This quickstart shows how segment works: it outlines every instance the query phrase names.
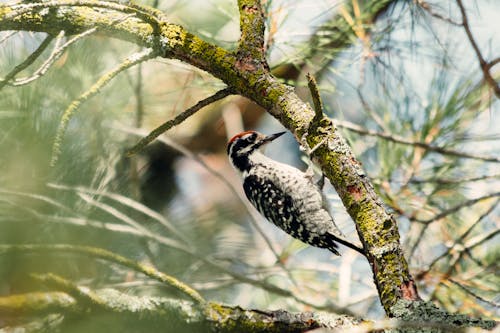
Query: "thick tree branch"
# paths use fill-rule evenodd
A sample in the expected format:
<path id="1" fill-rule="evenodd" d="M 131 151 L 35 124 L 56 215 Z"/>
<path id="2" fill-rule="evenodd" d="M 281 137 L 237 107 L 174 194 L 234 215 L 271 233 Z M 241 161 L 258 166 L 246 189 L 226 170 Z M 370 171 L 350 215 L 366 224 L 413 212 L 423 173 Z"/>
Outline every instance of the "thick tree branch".
<path id="1" fill-rule="evenodd" d="M 314 329 L 323 328 L 335 332 L 350 332 L 355 327 L 364 332 L 389 328 L 430 328 L 454 331 L 467 327 L 478 327 L 491 330 L 495 327 L 496 322 L 470 318 L 463 315 L 453 315 L 440 310 L 431 304 L 423 302 L 400 302 L 393 308 L 404 320 L 373 323 L 349 317 L 322 313 L 292 313 L 282 310 L 268 311 L 245 309 L 214 303 L 205 303 L 201 305 L 191 302 L 167 298 L 136 296 L 125 294 L 113 289 L 91 290 L 86 287 L 83 297 L 79 292 L 84 287 L 73 286 L 69 289 L 78 288 L 77 294 L 56 291 L 41 293 L 29 293 L 0 297 L 0 317 L 27 316 L 38 316 L 50 313 L 59 313 L 65 316 L 60 322 L 50 327 L 54 329 L 63 325 L 71 328 L 73 317 L 68 314 L 78 314 L 79 325 L 81 329 L 81 316 L 91 317 L 95 320 L 105 314 L 107 327 L 122 327 L 124 331 L 130 332 L 136 329 L 142 331 L 157 331 L 160 327 L 162 332 L 218 332 L 229 333 L 233 332 L 244 333 L 291 333 L 308 332 Z M 67 283 L 63 283 L 62 289 L 67 289 Z M 87 296 L 92 295 L 90 302 Z M 99 302 L 95 303 L 96 298 Z"/>
<path id="2" fill-rule="evenodd" d="M 149 331 L 158 331 L 160 327 L 162 332 L 236 332 L 240 333 L 251 332 L 271 333 L 304 332 L 320 327 L 329 329 L 347 327 L 357 324 L 361 321 L 350 317 L 322 313 L 318 314 L 308 312 L 304 313 L 291 313 L 283 310 L 271 311 L 252 310 L 212 303 L 199 304 L 186 301 L 155 297 L 142 297 L 125 294 L 112 289 L 92 290 L 85 288 L 86 292 L 84 296 L 63 292 L 29 293 L 10 296 L 0 297 L 0 317 L 19 315 L 38 315 L 50 313 L 77 314 L 97 318 L 101 315 L 106 314 L 106 327 L 123 327 L 125 332 L 131 332 L 135 326 L 142 332 Z M 66 325 L 71 326 L 72 316 L 65 316 Z M 91 301 L 85 296 L 89 294 L 93 295 Z M 94 299 L 98 299 L 99 303 L 95 304 Z M 76 286 L 79 291 L 82 287 Z"/>
<path id="3" fill-rule="evenodd" d="M 264 56 L 265 52 L 264 40 L 265 24 L 264 13 L 261 5 L 260 0 L 238 0 L 238 4 L 240 15 L 240 26 L 241 34 L 238 47 L 238 51 L 239 55 L 243 61 L 254 62 L 260 62 L 265 65 L 265 60 Z"/>

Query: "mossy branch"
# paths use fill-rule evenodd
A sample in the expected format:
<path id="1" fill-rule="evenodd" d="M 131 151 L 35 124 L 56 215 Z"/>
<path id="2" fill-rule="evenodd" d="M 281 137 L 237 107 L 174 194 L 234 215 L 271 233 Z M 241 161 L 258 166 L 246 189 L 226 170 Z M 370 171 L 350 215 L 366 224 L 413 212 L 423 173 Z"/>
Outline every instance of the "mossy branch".
<path id="1" fill-rule="evenodd" d="M 265 40 L 265 20 L 262 6 L 259 0 L 238 0 L 238 6 L 240 14 L 240 28 L 241 34 L 238 47 L 238 52 L 242 58 L 247 58 L 247 59 L 255 62 L 260 61 L 265 63 L 264 55 L 265 53 L 265 48 L 264 44 Z"/>

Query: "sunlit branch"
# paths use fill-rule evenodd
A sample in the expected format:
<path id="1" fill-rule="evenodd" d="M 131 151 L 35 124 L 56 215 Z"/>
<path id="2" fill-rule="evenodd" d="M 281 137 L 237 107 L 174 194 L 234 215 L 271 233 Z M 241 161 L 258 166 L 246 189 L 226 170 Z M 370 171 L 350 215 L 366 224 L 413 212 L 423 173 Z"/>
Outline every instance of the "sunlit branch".
<path id="1" fill-rule="evenodd" d="M 0 79 L 0 90 L 13 78 L 20 72 L 30 66 L 42 54 L 55 37 L 48 35 L 42 42 L 35 51 L 30 54 L 23 62 L 18 65 L 11 71 L 2 79 Z"/>
<path id="2" fill-rule="evenodd" d="M 49 287 L 55 288 L 66 293 L 85 305 L 85 307 L 95 307 L 103 309 L 109 309 L 110 307 L 93 291 L 88 288 L 79 286 L 75 284 L 70 281 L 52 273 L 45 274 L 30 274 L 34 279 L 39 281 L 43 283 Z"/>
<path id="3" fill-rule="evenodd" d="M 122 5 L 116 2 L 85 0 L 67 1 L 63 0 L 61 1 L 49 1 L 30 3 L 25 3 L 12 5 L 13 12 L 4 15 L 4 20 L 10 20 L 19 16 L 29 13 L 35 9 L 39 9 L 55 7 L 73 7 L 104 8 L 129 14 L 132 13 L 145 22 L 151 24 L 156 30 L 161 24 L 157 17 L 149 12 L 145 11 L 138 6 L 134 6 Z"/>
<path id="4" fill-rule="evenodd" d="M 62 141 L 68 125 L 73 115 L 85 101 L 99 93 L 101 89 L 120 73 L 137 64 L 143 62 L 156 56 L 155 52 L 148 48 L 147 50 L 131 55 L 123 62 L 109 72 L 99 78 L 97 82 L 78 98 L 72 102 L 64 112 L 61 119 L 54 142 L 52 152 L 51 165 L 55 165 L 61 152 Z"/>
<path id="5" fill-rule="evenodd" d="M 142 273 L 147 276 L 171 287 L 181 292 L 197 303 L 205 303 L 205 301 L 198 292 L 182 282 L 171 276 L 157 270 L 154 267 L 137 262 L 112 252 L 100 248 L 62 244 L 43 245 L 35 244 L 26 244 L 24 245 L 0 245 L 0 254 L 15 253 L 28 253 L 51 252 L 73 253 L 90 256 L 120 265 Z"/>
<path id="6" fill-rule="evenodd" d="M 498 99 L 500 97 L 500 86 L 495 80 L 489 71 L 492 65 L 485 60 L 472 34 L 466 12 L 462 2 L 462 0 L 456 0 L 458 6 L 460 10 L 462 17 L 463 26 L 467 36 L 475 52 L 482 70 L 485 81 L 490 85 Z"/>
<path id="7" fill-rule="evenodd" d="M 445 155 L 456 156 L 456 157 L 474 159 L 482 160 L 488 162 L 500 163 L 500 158 L 491 156 L 484 156 L 468 153 L 462 152 L 440 147 L 434 146 L 423 142 L 410 140 L 393 134 L 379 132 L 371 130 L 366 129 L 356 124 L 346 121 L 336 120 L 335 122 L 338 127 L 363 135 L 378 137 L 392 142 L 401 144 L 414 146 Z"/>
<path id="8" fill-rule="evenodd" d="M 58 36 L 53 50 L 49 57 L 43 63 L 34 73 L 27 77 L 17 79 L 10 83 L 13 86 L 20 86 L 28 84 L 44 75 L 51 67 L 64 53 L 66 49 L 77 41 L 93 33 L 98 29 L 92 28 L 84 32 L 73 37 L 62 45 L 60 45 L 65 35 L 65 31 L 61 31 Z"/>
<path id="9" fill-rule="evenodd" d="M 229 95 L 233 94 L 233 90 L 229 88 L 225 88 L 210 96 L 200 101 L 196 104 L 175 117 L 159 126 L 142 139 L 130 149 L 128 150 L 127 155 L 131 156 L 137 153 L 159 136 L 173 127 L 180 124 L 185 120 L 200 110 L 204 107 L 209 105 Z"/>
<path id="10" fill-rule="evenodd" d="M 311 95 L 313 102 L 315 114 L 315 120 L 319 120 L 322 118 L 323 114 L 323 105 L 322 101 L 317 84 L 316 80 L 313 75 L 312 76 L 309 72 L 306 76 L 308 81 L 308 85 Z"/>

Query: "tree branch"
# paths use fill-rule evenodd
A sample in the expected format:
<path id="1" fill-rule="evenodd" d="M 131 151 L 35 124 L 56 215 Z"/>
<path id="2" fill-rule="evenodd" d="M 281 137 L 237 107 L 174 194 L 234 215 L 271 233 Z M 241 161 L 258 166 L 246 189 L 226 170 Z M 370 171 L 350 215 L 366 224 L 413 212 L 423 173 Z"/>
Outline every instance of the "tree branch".
<path id="1" fill-rule="evenodd" d="M 414 146 L 445 155 L 448 155 L 463 158 L 467 158 L 481 160 L 488 162 L 500 163 L 500 157 L 486 156 L 457 151 L 432 145 L 424 142 L 419 141 L 415 141 L 404 138 L 397 135 L 369 130 L 364 128 L 360 126 L 347 121 L 336 120 L 336 125 L 341 128 L 344 128 L 348 130 L 359 134 L 377 137 L 396 143 Z"/>
<path id="2" fill-rule="evenodd" d="M 175 126 L 178 125 L 204 107 L 209 105 L 230 95 L 234 93 L 231 88 L 225 88 L 210 96 L 200 101 L 196 104 L 175 117 L 159 126 L 142 139 L 140 141 L 127 151 L 127 156 L 131 156 L 137 153 L 159 136 Z"/>
<path id="3" fill-rule="evenodd" d="M 99 93 L 101 89 L 120 73 L 133 66 L 156 56 L 156 54 L 151 48 L 138 53 L 136 53 L 130 56 L 115 68 L 105 74 L 84 93 L 78 98 L 72 102 L 64 112 L 61 118 L 54 142 L 52 152 L 51 162 L 52 167 L 57 161 L 61 152 L 61 147 L 63 138 L 70 120 L 74 114 L 85 101 Z"/>
<path id="4" fill-rule="evenodd" d="M 262 62 L 262 64 L 265 64 L 265 60 L 264 56 L 265 52 L 264 40 L 265 24 L 264 12 L 261 5 L 260 0 L 238 0 L 238 5 L 240 16 L 240 26 L 241 34 L 238 47 L 238 51 L 240 59 L 245 62 L 256 61 Z"/>
<path id="5" fill-rule="evenodd" d="M 492 66 L 485 60 L 472 34 L 465 9 L 463 5 L 462 0 L 456 0 L 458 6 L 460 10 L 462 17 L 462 23 L 467 36 L 474 50 L 479 61 L 480 67 L 482 69 L 484 78 L 487 83 L 493 90 L 498 99 L 500 96 L 500 86 L 495 80 L 492 76 L 489 70 Z"/>
<path id="6" fill-rule="evenodd" d="M 49 35 L 42 42 L 35 51 L 30 54 L 22 63 L 18 65 L 2 79 L 0 79 L 0 90 L 13 78 L 20 72 L 30 66 L 44 51 L 50 44 L 54 38 L 53 36 Z"/>
<path id="7" fill-rule="evenodd" d="M 291 313 L 283 310 L 269 311 L 243 309 L 237 306 L 233 307 L 215 303 L 198 304 L 193 302 L 156 297 L 141 297 L 122 293 L 113 289 L 91 290 L 87 288 L 87 294 L 92 295 L 101 302 L 96 306 L 94 302 L 90 303 L 83 297 L 63 292 L 29 293 L 10 296 L 0 297 L 0 317 L 23 314 L 28 315 L 37 315 L 58 312 L 63 314 L 72 313 L 83 314 L 89 317 L 99 315 L 104 309 L 108 315 L 106 319 L 106 327 L 125 327 L 127 332 L 132 331 L 134 327 L 140 327 L 140 331 L 157 331 L 160 326 L 164 332 L 203 332 L 274 333 L 290 333 L 303 332 L 318 328 L 332 328 L 350 327 L 361 322 L 354 318 L 323 313 L 315 314 L 310 312 L 300 313 Z M 65 316 L 66 325 L 71 326 L 72 316 Z"/>
<path id="8" fill-rule="evenodd" d="M 171 276 L 157 270 L 151 266 L 139 263 L 119 255 L 103 249 L 93 247 L 62 244 L 43 245 L 31 244 L 26 244 L 24 245 L 0 245 L 0 254 L 13 253 L 26 253 L 49 252 L 57 252 L 74 253 L 86 255 L 112 262 L 129 268 L 142 273 L 147 276 L 178 290 L 183 294 L 187 296 L 192 300 L 199 304 L 205 303 L 205 301 L 198 292 Z"/>

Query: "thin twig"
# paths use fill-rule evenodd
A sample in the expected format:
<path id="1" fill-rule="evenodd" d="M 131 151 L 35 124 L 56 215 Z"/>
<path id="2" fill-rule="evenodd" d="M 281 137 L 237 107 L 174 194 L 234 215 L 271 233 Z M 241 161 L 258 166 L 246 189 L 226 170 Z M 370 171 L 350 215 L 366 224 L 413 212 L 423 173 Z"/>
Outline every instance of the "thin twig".
<path id="1" fill-rule="evenodd" d="M 490 193 L 486 195 L 477 198 L 471 199 L 445 210 L 431 218 L 427 219 L 412 218 L 412 222 L 413 221 L 424 224 L 430 224 L 435 221 L 439 220 L 464 208 L 474 205 L 479 202 L 492 198 L 500 196 L 500 192 L 496 192 L 494 193 Z"/>
<path id="2" fill-rule="evenodd" d="M 13 32 L 8 32 L 4 37 L 0 39 L 0 44 L 4 43 L 7 40 L 11 37 L 18 33 L 20 31 L 11 31 Z"/>
<path id="3" fill-rule="evenodd" d="M 45 50 L 47 48 L 54 38 L 55 37 L 49 34 L 42 42 L 35 51 L 30 54 L 24 61 L 15 67 L 2 79 L 0 79 L 0 90 L 13 78 L 20 72 L 31 65 Z"/>
<path id="4" fill-rule="evenodd" d="M 74 187 L 58 184 L 50 183 L 46 186 L 60 190 L 71 191 L 78 193 L 84 193 L 101 196 L 111 199 L 119 203 L 135 210 L 153 219 L 162 225 L 166 229 L 173 234 L 186 245 L 190 245 L 191 243 L 188 239 L 177 230 L 174 225 L 170 222 L 162 215 L 153 210 L 139 202 L 119 194 L 115 193 L 111 193 L 103 191 L 95 190 L 89 188 L 77 186 L 78 187 Z"/>
<path id="5" fill-rule="evenodd" d="M 500 157 L 484 156 L 468 153 L 453 150 L 436 146 L 423 142 L 410 140 L 393 134 L 379 132 L 371 130 L 366 129 L 356 124 L 346 121 L 335 120 L 335 122 L 338 127 L 343 128 L 347 130 L 355 132 L 359 134 L 377 137 L 396 143 L 414 146 L 445 155 L 456 156 L 456 157 L 474 159 L 482 160 L 488 162 L 500 163 Z"/>
<path id="6" fill-rule="evenodd" d="M 137 64 L 143 62 L 156 56 L 156 53 L 150 49 L 146 49 L 145 51 L 131 55 L 115 68 L 99 78 L 97 82 L 92 85 L 89 89 L 78 98 L 72 102 L 64 112 L 61 119 L 54 142 L 52 152 L 51 165 L 54 166 L 61 152 L 61 144 L 69 122 L 75 111 L 77 111 L 81 104 L 98 93 L 99 93 L 101 89 L 120 73 Z"/>
<path id="7" fill-rule="evenodd" d="M 470 295 L 476 299 L 480 301 L 488 304 L 492 306 L 497 308 L 500 307 L 500 303 L 498 303 L 484 299 L 484 298 L 478 295 L 471 290 L 460 283 L 452 279 L 447 280 L 450 282 L 461 289 L 461 290 Z"/>
<path id="8" fill-rule="evenodd" d="M 499 196 L 500 192 L 496 192 L 498 193 L 489 194 L 485 196 L 469 200 L 463 203 L 457 205 L 438 214 L 432 218 L 425 220 L 418 219 L 414 217 L 410 217 L 410 221 L 411 220 L 422 224 L 422 228 L 415 242 L 411 248 L 409 252 L 409 257 L 411 258 L 415 252 L 417 247 L 423 239 L 423 237 L 429 226 L 434 222 L 460 210 L 460 209 L 471 206 L 481 201 L 494 197 Z"/>
<path id="9" fill-rule="evenodd" d="M 472 34 L 465 9 L 461 0 L 456 0 L 458 6 L 460 10 L 462 17 L 463 26 L 467 36 L 475 52 L 482 70 L 485 81 L 490 85 L 498 99 L 500 97 L 500 86 L 495 80 L 492 76 L 489 70 L 491 66 L 484 58 Z"/>
<path id="10" fill-rule="evenodd" d="M 494 210 L 497 206 L 500 201 L 500 198 L 484 213 L 473 223 L 471 225 L 462 235 L 455 240 L 452 246 L 448 247 L 448 249 L 440 255 L 433 260 L 427 267 L 423 272 L 419 272 L 417 276 L 422 276 L 428 273 L 434 266 L 440 260 L 450 255 L 452 251 L 456 248 L 458 244 L 463 243 L 464 240 L 476 226 Z"/>
<path id="11" fill-rule="evenodd" d="M 308 73 L 307 74 L 308 86 L 310 91 L 314 106 L 315 116 L 313 120 L 313 122 L 322 119 L 323 115 L 323 105 L 322 101 L 317 84 L 316 80 L 312 74 Z"/>
<path id="12" fill-rule="evenodd" d="M 439 19 L 449 23 L 455 26 L 462 26 L 463 24 L 459 22 L 454 21 L 454 20 L 439 13 L 434 11 L 431 6 L 430 4 L 423 0 L 417 0 L 416 2 L 418 6 L 419 6 L 427 12 L 432 16 Z"/>
<path id="13" fill-rule="evenodd" d="M 170 286 L 186 295 L 194 301 L 199 304 L 205 303 L 205 301 L 199 293 L 187 285 L 173 277 L 162 272 L 151 266 L 137 262 L 112 252 L 100 248 L 84 246 L 80 246 L 65 244 L 53 244 L 49 245 L 31 244 L 25 244 L 23 245 L 0 245 L 0 254 L 3 254 L 11 252 L 19 252 L 23 253 L 28 252 L 35 252 L 35 253 L 43 251 L 53 252 L 74 253 L 88 255 L 100 259 L 115 263 L 129 268 L 141 273 L 162 283 Z"/>
<path id="14" fill-rule="evenodd" d="M 233 94 L 232 88 L 225 88 L 210 96 L 200 101 L 196 104 L 183 112 L 172 119 L 164 123 L 152 131 L 131 148 L 127 152 L 127 156 L 131 156 L 137 153 L 159 136 L 173 127 L 178 125 L 191 116 L 204 107 L 213 103 L 229 95 Z"/>
<path id="15" fill-rule="evenodd" d="M 62 56 L 64 50 L 76 41 L 80 39 L 80 35 L 85 36 L 95 31 L 94 27 L 85 32 L 74 37 L 63 45 L 60 45 L 65 35 L 65 31 L 62 31 L 57 35 L 55 44 L 53 49 L 49 57 L 42 63 L 38 69 L 33 72 L 30 76 L 17 79 L 13 80 L 13 82 L 6 82 L 13 86 L 20 86 L 25 85 L 37 79 L 45 74 L 54 62 Z"/>
<path id="16" fill-rule="evenodd" d="M 439 178 L 417 179 L 412 179 L 408 182 L 418 184 L 433 183 L 443 185 L 457 184 L 464 183 L 469 183 L 479 181 L 487 180 L 489 179 L 500 178 L 500 174 L 497 174 L 493 175 L 486 175 L 475 177 L 453 179 L 449 178 Z"/>

